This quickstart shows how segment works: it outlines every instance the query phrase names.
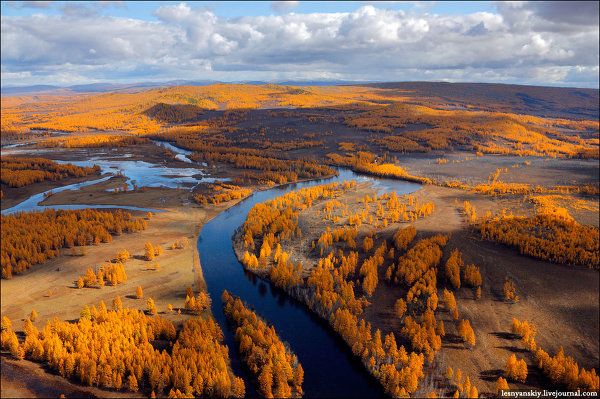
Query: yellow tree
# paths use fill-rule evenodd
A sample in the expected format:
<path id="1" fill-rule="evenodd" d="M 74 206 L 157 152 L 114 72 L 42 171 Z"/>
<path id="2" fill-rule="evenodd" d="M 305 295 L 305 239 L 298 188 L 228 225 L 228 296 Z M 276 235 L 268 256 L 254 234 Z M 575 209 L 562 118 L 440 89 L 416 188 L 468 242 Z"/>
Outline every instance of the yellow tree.
<path id="1" fill-rule="evenodd" d="M 86 273 L 86 274 L 83 279 L 85 287 L 92 287 L 96 285 L 97 283 L 97 277 L 93 270 L 89 268 Z"/>
<path id="2" fill-rule="evenodd" d="M 141 286 L 138 286 L 136 289 L 136 294 L 135 294 L 137 299 L 139 299 L 143 298 L 143 291 Z"/>
<path id="3" fill-rule="evenodd" d="M 91 320 L 91 312 L 88 306 L 86 305 L 85 305 L 80 313 L 80 319 L 84 319 Z"/>
<path id="4" fill-rule="evenodd" d="M 113 310 L 118 311 L 122 310 L 123 308 L 122 302 L 119 295 L 117 298 L 113 299 L 112 304 L 112 306 Z"/>
<path id="5" fill-rule="evenodd" d="M 147 300 L 147 310 L 149 314 L 154 315 L 157 313 L 157 309 L 153 300 L 153 299 L 149 297 Z"/>
<path id="6" fill-rule="evenodd" d="M 502 377 L 498 377 L 498 378 L 495 384 L 496 390 L 498 396 L 501 396 L 501 391 L 504 390 L 508 390 L 510 389 L 506 379 L 505 379 Z"/>
<path id="7" fill-rule="evenodd" d="M 155 255 L 154 249 L 151 243 L 150 242 L 146 242 L 145 245 L 144 250 L 145 248 L 145 255 L 144 255 L 146 260 L 150 261 L 154 259 Z"/>
<path id="8" fill-rule="evenodd" d="M 4 330 L 10 329 L 12 327 L 12 323 L 8 317 L 7 316 L 3 316 L 1 322 L 1 329 Z"/>

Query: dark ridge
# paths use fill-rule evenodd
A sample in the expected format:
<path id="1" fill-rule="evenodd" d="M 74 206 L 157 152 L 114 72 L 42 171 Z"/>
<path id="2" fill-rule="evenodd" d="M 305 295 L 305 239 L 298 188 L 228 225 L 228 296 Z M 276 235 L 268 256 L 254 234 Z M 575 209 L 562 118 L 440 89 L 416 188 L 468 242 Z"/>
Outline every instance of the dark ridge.
<path id="1" fill-rule="evenodd" d="M 600 115 L 599 108 L 600 98 L 598 89 L 589 89 L 569 87 L 527 86 L 522 85 L 483 83 L 412 82 L 396 82 L 394 83 L 375 83 L 359 85 L 378 88 L 395 92 L 400 97 L 408 97 L 417 103 L 438 108 L 466 108 L 494 112 L 506 112 L 544 117 L 561 118 L 578 120 L 587 119 L 597 120 Z"/>
<path id="2" fill-rule="evenodd" d="M 168 123 L 179 123 L 196 121 L 204 113 L 202 109 L 196 105 L 186 104 L 171 104 L 159 103 L 141 113 L 153 119 Z"/>

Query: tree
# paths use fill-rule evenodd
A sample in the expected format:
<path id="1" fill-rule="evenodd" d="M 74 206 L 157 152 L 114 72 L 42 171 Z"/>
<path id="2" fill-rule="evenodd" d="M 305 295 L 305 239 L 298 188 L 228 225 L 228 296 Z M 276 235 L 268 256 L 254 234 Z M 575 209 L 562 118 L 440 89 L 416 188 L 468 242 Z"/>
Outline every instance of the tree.
<path id="1" fill-rule="evenodd" d="M 149 297 L 147 300 L 147 310 L 149 314 L 154 315 L 157 313 L 157 309 L 153 300 L 153 299 Z"/>
<path id="2" fill-rule="evenodd" d="M 30 314 L 29 318 L 32 322 L 36 320 L 38 317 L 38 315 L 34 308 Z"/>
<path id="3" fill-rule="evenodd" d="M 243 379 L 238 377 L 235 377 L 231 383 L 231 389 L 233 397 L 238 398 L 244 398 L 245 394 L 245 385 Z"/>
<path id="4" fill-rule="evenodd" d="M 12 323 L 8 317 L 6 316 L 2 316 L 1 323 L 1 329 L 3 330 L 7 330 L 11 328 L 12 327 Z"/>
<path id="5" fill-rule="evenodd" d="M 395 308 L 395 313 L 398 318 L 402 318 L 407 310 L 407 306 L 405 301 L 401 298 L 395 302 L 394 310 Z"/>
<path id="6" fill-rule="evenodd" d="M 464 319 L 459 323 L 458 330 L 459 334 L 464 341 L 472 346 L 475 346 L 475 337 L 474 332 L 468 320 Z"/>
<path id="7" fill-rule="evenodd" d="M 469 394 L 471 388 L 471 384 L 469 376 L 466 376 L 464 380 L 462 386 L 463 384 L 463 392 L 468 395 L 468 392 Z"/>
<path id="8" fill-rule="evenodd" d="M 461 285 L 460 276 L 460 269 L 464 263 L 462 259 L 462 255 L 456 248 L 451 254 L 447 261 L 446 260 L 445 269 L 446 277 L 453 287 L 455 289 L 459 289 Z"/>
<path id="9" fill-rule="evenodd" d="M 156 256 L 160 256 L 163 252 L 163 250 L 160 245 L 156 245 L 154 248 L 154 252 Z"/>
<path id="10" fill-rule="evenodd" d="M 91 320 L 91 312 L 88 306 L 86 305 L 85 304 L 81 312 L 80 313 L 80 320 L 84 319 Z"/>
<path id="11" fill-rule="evenodd" d="M 449 381 L 450 380 L 453 378 L 453 371 L 452 367 L 449 366 L 446 371 L 446 377 Z"/>
<path id="12" fill-rule="evenodd" d="M 92 287 L 96 285 L 97 283 L 97 277 L 93 270 L 89 268 L 86 273 L 86 274 L 83 279 L 85 287 Z"/>
<path id="13" fill-rule="evenodd" d="M 117 296 L 112 302 L 112 306 L 113 310 L 118 311 L 122 310 L 123 308 L 122 302 L 120 296 Z"/>
<path id="14" fill-rule="evenodd" d="M 477 388 L 473 385 L 470 390 L 469 393 L 469 398 L 478 398 L 478 392 Z"/>
<path id="15" fill-rule="evenodd" d="M 293 381 L 295 388 L 298 393 L 302 393 L 302 389 L 301 386 L 303 382 L 304 374 L 303 368 L 302 368 L 301 364 L 298 364 L 298 365 L 294 371 Z"/>
<path id="16" fill-rule="evenodd" d="M 84 287 L 84 282 L 82 278 L 80 277 L 82 276 L 78 277 L 77 284 L 77 288 L 80 289 Z"/>
<path id="17" fill-rule="evenodd" d="M 97 282 L 99 287 L 103 287 L 105 285 L 104 278 L 104 274 L 102 270 L 99 270 L 97 274 Z"/>
<path id="18" fill-rule="evenodd" d="M 462 373 L 460 369 L 457 369 L 454 375 L 454 379 L 457 384 L 460 384 L 462 381 Z"/>
<path id="19" fill-rule="evenodd" d="M 482 280 L 479 268 L 472 264 L 468 265 L 464 268 L 463 274 L 463 278 L 466 285 L 473 287 L 477 287 L 482 284 Z"/>
<path id="20" fill-rule="evenodd" d="M 451 291 L 449 291 L 446 289 L 444 289 L 443 296 L 444 301 L 448 310 L 451 312 L 456 308 L 456 301 L 454 295 Z"/>
<path id="21" fill-rule="evenodd" d="M 517 361 L 515 354 L 512 354 L 507 361 L 505 369 L 508 377 L 516 381 L 525 382 L 527 375 L 527 367 L 526 362 L 522 359 Z"/>
<path id="22" fill-rule="evenodd" d="M 452 316 L 454 320 L 458 320 L 459 316 L 459 314 L 457 308 L 455 308 L 452 312 Z"/>
<path id="23" fill-rule="evenodd" d="M 135 295 L 137 299 L 139 299 L 143 298 L 143 291 L 141 286 L 137 286 L 136 290 L 136 294 Z"/>
<path id="24" fill-rule="evenodd" d="M 260 391 L 264 396 L 266 398 L 273 398 L 272 389 L 273 381 L 273 377 L 270 366 L 268 366 L 263 368 L 258 378 L 259 387 Z"/>
<path id="25" fill-rule="evenodd" d="M 133 392 L 137 392 L 138 390 L 138 382 L 135 376 L 136 375 L 129 375 L 128 378 L 128 382 L 129 390 Z"/>
<path id="26" fill-rule="evenodd" d="M 117 252 L 116 257 L 115 257 L 117 262 L 121 262 L 124 263 L 128 260 L 130 256 L 129 252 L 125 249 L 121 250 L 122 251 Z"/>
<path id="27" fill-rule="evenodd" d="M 439 336 L 443 337 L 445 336 L 445 332 L 443 320 L 440 320 L 436 328 L 436 332 Z"/>
<path id="28" fill-rule="evenodd" d="M 145 259 L 149 261 L 153 260 L 155 256 L 154 248 L 150 242 L 146 242 L 144 247 L 145 253 Z"/>
<path id="29" fill-rule="evenodd" d="M 508 384 L 506 380 L 502 377 L 498 377 L 498 378 L 495 385 L 497 394 L 499 396 L 501 396 L 501 391 L 504 390 L 508 390 L 510 389 Z"/>

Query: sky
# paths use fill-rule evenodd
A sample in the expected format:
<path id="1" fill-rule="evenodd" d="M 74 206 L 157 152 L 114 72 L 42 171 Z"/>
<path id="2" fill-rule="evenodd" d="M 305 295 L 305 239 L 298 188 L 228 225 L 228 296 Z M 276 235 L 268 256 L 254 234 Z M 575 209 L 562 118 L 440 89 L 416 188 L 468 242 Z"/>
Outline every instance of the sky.
<path id="1" fill-rule="evenodd" d="M 44 84 L 63 86 L 94 83 L 166 82 L 171 80 L 260 81 L 337 81 L 360 82 L 415 81 L 483 82 L 599 88 L 599 2 L 401 2 L 389 1 L 367 2 L 302 2 L 294 1 L 262 2 L 124 2 L 117 1 L 75 2 L 1 1 L 1 87 Z"/>

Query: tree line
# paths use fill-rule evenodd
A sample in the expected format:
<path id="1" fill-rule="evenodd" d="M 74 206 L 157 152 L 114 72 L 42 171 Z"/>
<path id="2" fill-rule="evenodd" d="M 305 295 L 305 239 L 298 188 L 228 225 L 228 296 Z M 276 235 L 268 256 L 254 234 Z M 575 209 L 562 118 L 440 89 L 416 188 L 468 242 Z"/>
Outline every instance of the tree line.
<path id="1" fill-rule="evenodd" d="M 212 317 L 188 319 L 178 335 L 172 323 L 158 316 L 150 317 L 135 309 L 122 308 L 118 302 L 113 302 L 115 309 L 109 311 L 102 301 L 98 308 L 87 309 L 78 322 L 62 322 L 55 318 L 40 331 L 27 318 L 24 325 L 26 337 L 23 343 L 15 342 L 15 334 L 9 326 L 10 320 L 2 319 L 2 348 L 11 350 L 17 358 L 25 358 L 42 363 L 66 378 L 72 378 L 86 385 L 107 389 L 124 390 L 162 396 L 169 392 L 169 396 L 176 395 L 211 397 L 243 397 L 245 392 L 244 381 L 229 371 L 228 349 L 223 343 L 223 333 Z M 154 342 L 164 340 L 171 347 L 168 351 L 155 349 Z"/>
<path id="2" fill-rule="evenodd" d="M 63 179 L 69 177 L 80 177 L 92 174 L 99 174 L 101 169 L 97 164 L 92 167 L 82 167 L 76 166 L 70 163 L 64 164 L 60 164 L 54 161 L 42 158 L 1 157 L 1 182 L 11 187 L 19 187 L 47 180 L 54 181 Z"/>
<path id="3" fill-rule="evenodd" d="M 222 297 L 224 312 L 227 318 L 236 328 L 235 336 L 242 359 L 245 365 L 250 371 L 258 383 L 260 394 L 266 398 L 278 398 L 301 397 L 304 372 L 298 358 L 291 350 L 287 344 L 283 342 L 277 334 L 273 326 L 270 326 L 253 311 L 249 309 L 239 298 L 234 297 L 224 290 Z"/>
<path id="4" fill-rule="evenodd" d="M 8 215 L 1 215 L 1 235 L 0 256 L 2 271 L 2 278 L 12 278 L 13 274 L 22 274 L 33 265 L 41 263 L 58 255 L 60 249 L 112 241 L 112 235 L 120 235 L 124 232 L 133 232 L 145 229 L 147 225 L 147 221 L 141 218 L 133 218 L 129 212 L 117 211 L 101 211 L 93 209 L 75 210 L 61 210 L 47 209 L 43 211 L 21 212 Z"/>

